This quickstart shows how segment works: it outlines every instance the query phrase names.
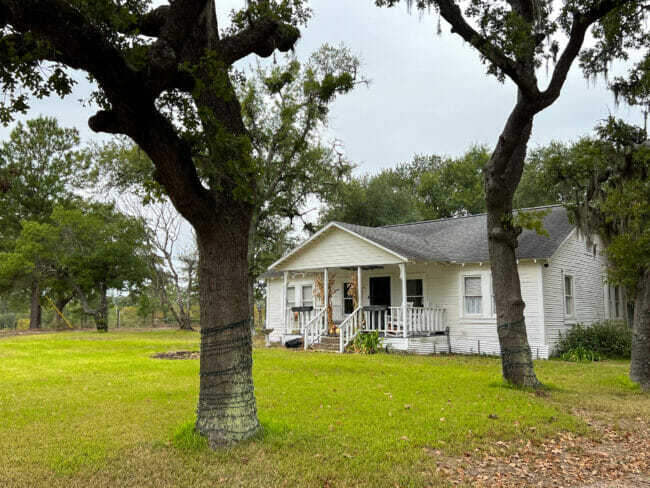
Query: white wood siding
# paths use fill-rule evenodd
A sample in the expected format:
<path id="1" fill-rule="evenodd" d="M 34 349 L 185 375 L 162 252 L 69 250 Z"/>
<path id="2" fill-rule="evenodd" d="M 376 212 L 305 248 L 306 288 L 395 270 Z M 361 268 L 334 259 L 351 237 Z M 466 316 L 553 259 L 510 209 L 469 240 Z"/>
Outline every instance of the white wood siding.
<path id="1" fill-rule="evenodd" d="M 266 289 L 267 309 L 267 322 L 266 327 L 274 329 L 270 336 L 270 340 L 274 342 L 279 342 L 282 336 L 283 320 L 282 294 L 283 292 L 283 278 L 272 278 L 266 280 L 267 285 Z"/>
<path id="2" fill-rule="evenodd" d="M 605 270 L 608 262 L 602 253 L 603 249 L 602 242 L 596 238 L 597 254 L 585 252 L 585 240 L 583 236 L 577 237 L 575 230 L 560 247 L 549 261 L 548 266 L 543 268 L 542 275 L 544 294 L 544 313 L 546 325 L 546 342 L 550 348 L 556 343 L 559 337 L 559 333 L 570 329 L 571 325 L 576 323 L 589 324 L 605 319 L 605 301 L 604 292 Z M 573 276 L 575 317 L 571 318 L 565 316 L 563 275 Z"/>
<path id="3" fill-rule="evenodd" d="M 397 263 L 405 261 L 395 255 L 365 240 L 337 227 L 333 227 L 320 236 L 307 244 L 284 262 L 277 266 L 276 270 L 311 270 L 330 267 L 365 266 Z"/>
<path id="4" fill-rule="evenodd" d="M 477 353 L 480 345 L 481 353 L 492 354 L 499 354 L 496 317 L 492 313 L 491 272 L 489 264 L 474 265 L 434 265 L 428 267 L 428 293 L 430 301 L 447 309 L 447 321 L 449 326 L 453 352 Z M 541 308 L 541 296 L 538 270 L 541 263 L 526 262 L 519 265 L 519 270 L 523 299 L 526 304 L 524 313 L 526 320 L 528 339 L 535 358 L 539 347 L 539 357 L 545 357 L 544 351 L 543 316 Z M 463 294 L 463 280 L 465 276 L 481 276 L 483 312 L 480 316 L 467 316 L 464 311 Z"/>

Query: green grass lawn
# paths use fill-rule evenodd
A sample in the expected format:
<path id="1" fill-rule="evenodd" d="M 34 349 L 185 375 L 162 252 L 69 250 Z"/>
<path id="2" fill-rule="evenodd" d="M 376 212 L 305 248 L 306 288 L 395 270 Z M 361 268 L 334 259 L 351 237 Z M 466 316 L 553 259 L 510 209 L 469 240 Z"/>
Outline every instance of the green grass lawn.
<path id="1" fill-rule="evenodd" d="M 550 436 L 562 430 L 588 434 L 588 426 L 573 413 L 587 411 L 590 417 L 622 421 L 649 417 L 650 397 L 636 389 L 627 378 L 628 362 L 576 364 L 553 361 L 536 361 L 538 376 L 551 387 L 546 397 L 502 386 L 499 360 L 494 358 L 381 355 L 368 356 L 309 353 L 272 348 L 254 350 L 254 373 L 259 416 L 266 430 L 258 439 L 218 453 L 191 443 L 190 429 L 198 396 L 198 360 L 152 360 L 152 353 L 198 349 L 198 334 L 169 331 L 149 332 L 77 332 L 0 338 L 0 487 L 165 486 L 428 486 L 443 483 L 435 474 L 437 449 L 441 456 L 452 456 L 502 440 Z"/>

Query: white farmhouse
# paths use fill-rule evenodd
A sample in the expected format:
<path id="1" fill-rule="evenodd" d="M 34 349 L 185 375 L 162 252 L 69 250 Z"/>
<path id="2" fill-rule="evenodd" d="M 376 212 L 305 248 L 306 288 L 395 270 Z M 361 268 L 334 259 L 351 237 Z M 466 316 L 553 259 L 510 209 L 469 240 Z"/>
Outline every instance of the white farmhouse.
<path id="1" fill-rule="evenodd" d="M 330 223 L 272 265 L 260 278 L 267 283 L 267 328 L 272 328 L 271 341 L 282 341 L 302 336 L 305 348 L 327 341 L 334 342 L 340 352 L 362 331 L 378 331 L 389 348 L 424 354 L 437 352 L 499 354 L 499 347 L 486 232 L 486 214 L 374 228 L 335 222 Z M 589 324 L 606 318 L 625 320 L 625 305 L 621 289 L 607 285 L 605 270 L 607 263 L 599 239 L 588 242 L 569 222 L 566 211 L 562 206 L 551 206 L 543 222 L 548 238 L 528 229 L 520 235 L 517 254 L 529 344 L 534 358 L 547 358 L 562 331 L 577 323 Z M 329 311 L 313 297 L 318 275 L 325 284 L 333 278 L 333 297 Z M 337 339 L 328 338 L 328 313 L 337 327 Z M 356 282 L 362 283 L 356 297 L 350 296 Z"/>

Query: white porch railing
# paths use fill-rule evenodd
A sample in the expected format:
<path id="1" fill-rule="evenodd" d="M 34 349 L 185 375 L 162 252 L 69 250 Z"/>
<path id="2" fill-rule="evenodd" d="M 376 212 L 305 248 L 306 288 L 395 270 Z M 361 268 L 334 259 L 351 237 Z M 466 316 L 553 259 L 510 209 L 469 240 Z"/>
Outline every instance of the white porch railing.
<path id="1" fill-rule="evenodd" d="M 343 353 L 348 344 L 352 342 L 361 329 L 363 324 L 363 318 L 362 307 L 357 307 L 339 326 L 339 352 Z"/>
<path id="2" fill-rule="evenodd" d="M 309 346 L 319 342 L 321 337 L 327 333 L 328 327 L 325 315 L 325 308 L 322 308 L 304 327 L 304 349 L 307 350 Z"/>
<path id="3" fill-rule="evenodd" d="M 391 318 L 394 317 L 393 323 L 400 331 L 404 331 L 404 309 L 406 312 L 406 324 L 407 336 L 420 335 L 432 335 L 438 333 L 445 333 L 447 325 L 446 314 L 446 309 L 439 307 L 408 307 L 405 309 L 401 307 L 390 307 L 391 313 Z"/>
<path id="4" fill-rule="evenodd" d="M 363 310 L 364 317 L 362 330 L 370 332 L 375 331 L 381 334 L 391 336 L 402 336 L 407 337 L 421 335 L 433 335 L 437 333 L 445 333 L 447 328 L 446 309 L 439 307 L 408 307 L 405 309 L 401 307 L 389 307 L 384 310 L 375 310 L 369 309 Z"/>
<path id="5" fill-rule="evenodd" d="M 307 311 L 294 311 L 289 308 L 285 309 L 285 334 L 291 334 L 293 330 L 298 330 L 302 334 L 306 325 L 313 320 L 316 315 L 320 313 L 323 309 L 322 307 L 314 307 L 313 310 Z"/>

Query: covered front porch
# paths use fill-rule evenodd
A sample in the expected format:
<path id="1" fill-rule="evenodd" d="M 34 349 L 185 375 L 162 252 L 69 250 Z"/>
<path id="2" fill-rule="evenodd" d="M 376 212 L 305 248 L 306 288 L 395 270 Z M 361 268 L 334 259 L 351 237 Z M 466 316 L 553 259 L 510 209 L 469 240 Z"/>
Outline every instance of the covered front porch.
<path id="1" fill-rule="evenodd" d="M 283 297 L 284 309 L 282 341 L 301 338 L 305 349 L 317 345 L 326 338 L 331 344 L 333 336 L 338 338 L 338 351 L 343 352 L 359 333 L 377 332 L 388 343 L 400 344 L 400 348 L 408 347 L 408 339 L 449 335 L 446 308 L 431 303 L 431 298 L 426 292 L 425 278 L 419 273 L 408 274 L 406 263 L 365 265 L 366 266 L 325 267 L 321 269 L 287 270 L 283 272 Z M 329 297 L 329 307 L 325 306 L 323 297 Z"/>

